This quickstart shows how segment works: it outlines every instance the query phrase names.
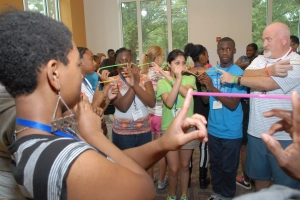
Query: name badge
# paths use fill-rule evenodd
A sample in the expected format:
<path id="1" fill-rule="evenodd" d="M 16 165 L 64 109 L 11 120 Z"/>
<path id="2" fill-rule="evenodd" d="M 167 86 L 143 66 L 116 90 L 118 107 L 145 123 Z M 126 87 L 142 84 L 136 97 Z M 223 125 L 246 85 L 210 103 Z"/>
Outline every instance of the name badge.
<path id="1" fill-rule="evenodd" d="M 133 120 L 135 121 L 143 117 L 143 114 L 141 109 L 139 109 L 135 110 L 132 114 Z"/>
<path id="2" fill-rule="evenodd" d="M 221 109 L 222 107 L 222 103 L 219 101 L 213 101 L 213 109 Z"/>
<path id="3" fill-rule="evenodd" d="M 176 117 L 178 114 L 181 108 L 175 108 L 177 109 L 173 109 L 172 112 L 174 117 Z"/>

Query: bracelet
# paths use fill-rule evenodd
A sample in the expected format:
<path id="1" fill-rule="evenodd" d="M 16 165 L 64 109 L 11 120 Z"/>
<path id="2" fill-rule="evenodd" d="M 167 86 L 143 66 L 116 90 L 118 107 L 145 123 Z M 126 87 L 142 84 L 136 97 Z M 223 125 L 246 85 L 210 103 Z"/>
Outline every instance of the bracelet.
<path id="1" fill-rule="evenodd" d="M 236 84 L 237 84 L 236 80 L 237 76 L 234 76 L 233 83 Z"/>
<path id="2" fill-rule="evenodd" d="M 173 84 L 176 80 L 176 78 L 174 78 L 170 81 L 171 87 Z"/>
<path id="3" fill-rule="evenodd" d="M 237 85 L 241 86 L 241 78 L 243 77 L 239 76 L 237 80 Z"/>
<path id="4" fill-rule="evenodd" d="M 268 69 L 270 67 L 267 67 L 265 68 L 267 76 L 271 76 Z"/>

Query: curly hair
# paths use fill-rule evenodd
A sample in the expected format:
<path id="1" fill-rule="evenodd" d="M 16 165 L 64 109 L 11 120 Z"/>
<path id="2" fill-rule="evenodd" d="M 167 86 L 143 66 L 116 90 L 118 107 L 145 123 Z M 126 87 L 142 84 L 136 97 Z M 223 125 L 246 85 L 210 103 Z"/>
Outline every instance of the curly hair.
<path id="1" fill-rule="evenodd" d="M 72 42 L 72 35 L 69 29 L 60 22 L 54 20 L 39 13 L 9 9 L 0 13 L 0 72 L 0 79 L 3 84 L 11 95 L 15 97 L 32 93 L 37 88 L 37 77 L 40 72 L 42 67 L 52 59 L 62 62 L 66 66 L 69 61 L 67 56 L 73 47 Z"/>
<path id="2" fill-rule="evenodd" d="M 190 56 L 195 64 L 197 62 L 199 61 L 199 57 L 202 53 L 203 56 L 207 50 L 203 45 L 198 44 L 196 45 L 192 43 L 189 43 L 184 47 L 184 51 L 187 57 Z"/>

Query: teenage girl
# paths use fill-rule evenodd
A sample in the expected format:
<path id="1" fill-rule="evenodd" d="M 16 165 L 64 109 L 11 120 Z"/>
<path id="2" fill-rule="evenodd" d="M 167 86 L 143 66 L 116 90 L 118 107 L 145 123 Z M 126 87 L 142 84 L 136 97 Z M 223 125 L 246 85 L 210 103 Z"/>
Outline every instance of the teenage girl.
<path id="1" fill-rule="evenodd" d="M 154 65 L 150 63 L 154 62 L 159 66 L 161 66 L 163 62 L 163 50 L 161 47 L 157 46 L 150 46 L 146 52 L 143 57 L 142 63 L 147 65 L 142 65 L 141 70 L 141 74 L 147 74 L 150 78 L 151 79 L 155 94 L 156 92 L 157 94 L 157 83 L 160 79 L 164 78 L 158 71 L 152 70 L 152 65 Z M 158 136 L 158 138 L 161 137 L 161 133 L 162 133 L 161 129 L 162 107 L 163 101 L 158 99 L 157 98 L 155 107 L 153 108 L 148 107 L 149 113 L 150 121 L 152 136 L 152 140 L 155 140 Z M 165 177 L 167 165 L 166 160 L 167 159 L 163 158 L 158 162 L 159 167 L 158 188 L 160 190 L 164 189 L 167 186 L 168 182 L 167 178 Z M 154 183 L 156 178 L 153 174 L 153 167 L 148 170 L 149 175 L 154 178 Z"/>
<path id="2" fill-rule="evenodd" d="M 187 93 L 188 89 L 196 90 L 195 77 L 191 76 L 182 76 L 182 72 L 186 69 L 186 57 L 184 53 L 180 50 L 174 50 L 169 53 L 167 60 L 168 65 L 171 70 L 169 75 L 156 65 L 154 65 L 154 69 L 160 72 L 166 79 L 158 80 L 157 97 L 163 99 L 162 124 L 162 131 L 166 131 L 175 117 L 177 115 L 183 104 L 184 99 Z M 169 195 L 167 199 L 170 200 L 176 199 L 176 194 L 178 179 L 178 175 L 180 171 L 181 200 L 186 200 L 187 196 L 189 177 L 189 164 L 193 149 L 199 145 L 199 141 L 193 141 L 183 146 L 180 150 L 168 152 L 166 156 L 168 165 L 169 173 Z M 188 117 L 193 115 L 193 100 L 191 106 L 188 113 Z M 187 132 L 190 130 L 186 130 Z"/>
<path id="3" fill-rule="evenodd" d="M 189 71 L 193 73 L 186 73 L 189 75 L 193 75 L 198 74 L 206 70 L 208 68 L 206 68 L 208 61 L 209 56 L 208 55 L 207 49 L 203 46 L 199 44 L 197 44 L 189 43 L 185 46 L 184 51 L 186 55 L 191 57 L 194 63 L 194 67 L 189 70 Z M 207 175 L 208 169 L 208 163 L 209 159 L 208 150 L 208 144 L 205 142 L 201 142 L 199 146 L 200 151 L 199 168 L 199 178 L 200 188 L 205 190 L 210 183 L 210 180 Z M 200 96 L 194 96 L 194 113 L 197 113 L 203 115 L 207 120 L 208 116 L 209 110 L 209 105 L 204 103 L 201 98 Z M 206 88 L 202 86 L 196 76 L 196 83 L 197 89 L 199 92 L 204 91 L 207 89 Z M 191 161 L 190 172 L 191 173 L 192 166 L 192 162 Z"/>
<path id="4" fill-rule="evenodd" d="M 138 67 L 131 68 L 132 64 L 132 56 L 130 51 L 124 47 L 116 51 L 116 64 L 122 64 L 118 66 L 119 76 L 109 77 L 116 80 L 120 92 L 116 98 L 112 102 L 116 109 L 114 116 L 114 120 L 112 133 L 113 143 L 122 150 L 134 147 L 140 146 L 151 141 L 152 140 L 152 136 L 150 127 L 149 114 L 147 107 L 154 107 L 156 102 L 155 96 L 152 83 L 147 75 L 141 74 Z"/>

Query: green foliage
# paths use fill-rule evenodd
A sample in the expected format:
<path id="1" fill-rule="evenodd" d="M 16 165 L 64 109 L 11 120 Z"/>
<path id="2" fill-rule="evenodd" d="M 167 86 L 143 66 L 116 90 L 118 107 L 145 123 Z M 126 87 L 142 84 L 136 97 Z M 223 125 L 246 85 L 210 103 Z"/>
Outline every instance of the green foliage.
<path id="1" fill-rule="evenodd" d="M 143 40 L 142 47 L 144 53 L 150 46 L 157 45 L 163 48 L 165 53 L 165 58 L 169 52 L 168 45 L 168 30 L 167 7 L 166 0 L 156 0 L 154 1 L 141 1 L 141 6 L 142 37 Z M 187 11 L 187 0 L 171 0 L 172 30 L 172 35 L 173 49 L 175 48 L 182 49 L 188 41 Z M 132 53 L 134 57 L 139 54 L 138 49 L 138 35 L 136 2 L 122 2 L 122 12 L 123 36 L 124 46 L 131 49 Z"/>
<path id="2" fill-rule="evenodd" d="M 284 23 L 288 25 L 291 31 L 291 35 L 298 35 L 298 27 L 300 22 L 299 20 L 300 0 L 273 0 L 272 17 L 272 21 L 275 22 L 280 22 Z M 267 4 L 267 0 L 252 0 L 252 41 L 257 44 L 259 48 L 259 52 L 262 51 L 262 35 L 263 31 L 266 26 L 267 18 L 267 10 L 266 12 Z"/>
<path id="3" fill-rule="evenodd" d="M 47 13 L 46 15 L 45 10 L 44 0 L 26 0 L 28 5 L 28 8 L 30 11 L 37 12 L 41 13 L 50 17 L 54 19 L 56 19 L 56 12 L 55 1 L 58 1 L 56 0 L 48 0 L 48 9 L 49 13 Z"/>

